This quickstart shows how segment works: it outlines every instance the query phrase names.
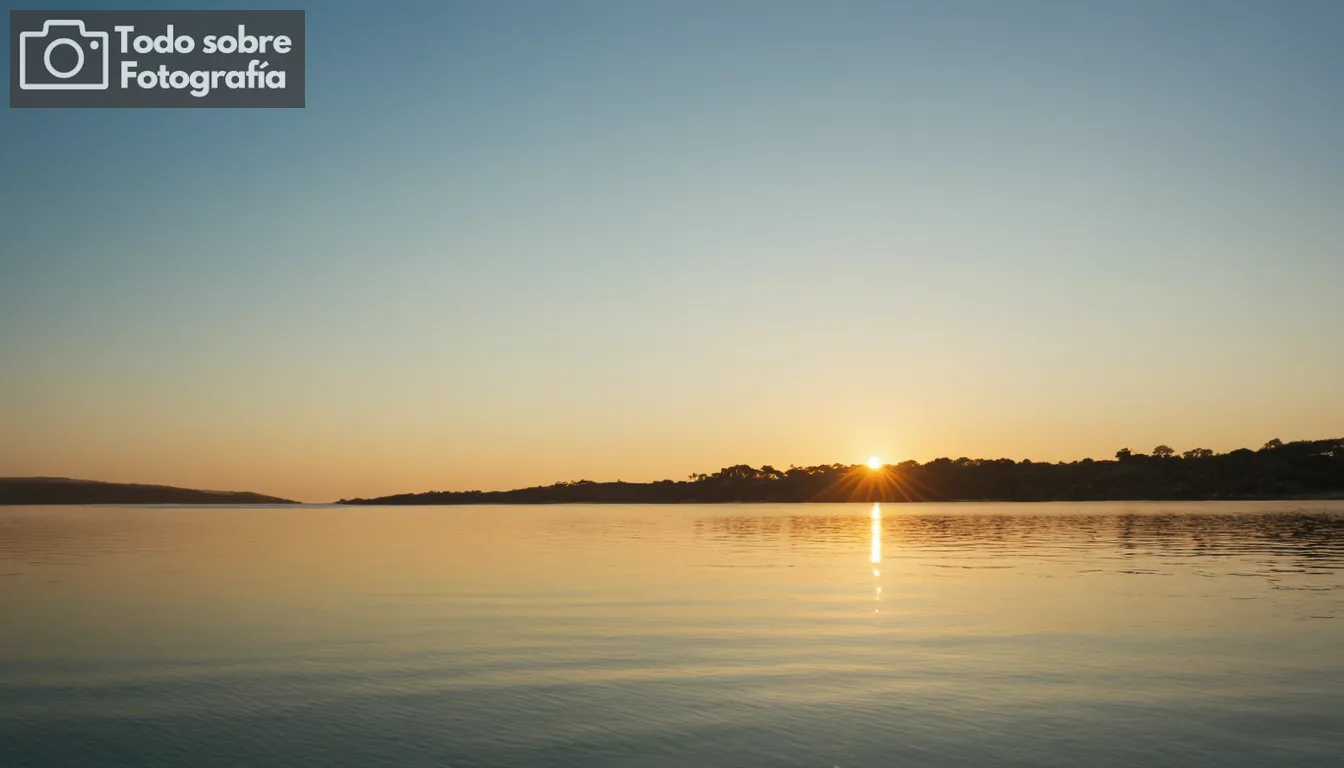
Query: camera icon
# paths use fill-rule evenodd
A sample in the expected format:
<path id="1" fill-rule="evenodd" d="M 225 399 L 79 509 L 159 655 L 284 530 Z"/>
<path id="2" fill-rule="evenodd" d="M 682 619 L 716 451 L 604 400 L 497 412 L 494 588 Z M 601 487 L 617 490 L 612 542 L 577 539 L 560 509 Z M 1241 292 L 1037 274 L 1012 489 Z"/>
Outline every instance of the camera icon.
<path id="1" fill-rule="evenodd" d="M 46 20 L 41 32 L 31 31 L 21 32 L 19 36 L 19 88 L 23 90 L 106 90 L 109 86 L 108 47 L 109 37 L 107 32 L 87 31 L 82 20 Z"/>

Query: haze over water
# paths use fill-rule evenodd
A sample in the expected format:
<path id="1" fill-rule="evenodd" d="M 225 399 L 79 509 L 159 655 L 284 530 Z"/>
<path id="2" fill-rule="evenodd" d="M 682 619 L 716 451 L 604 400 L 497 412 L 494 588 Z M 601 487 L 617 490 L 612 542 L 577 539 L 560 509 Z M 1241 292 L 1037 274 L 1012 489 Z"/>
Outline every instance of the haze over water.
<path id="1" fill-rule="evenodd" d="M 1344 504 L 1336 502 L 884 505 L 803 505 L 336 508 L 14 508 L 0 515 L 0 765 L 543 766 L 953 766 L 996 765 L 1191 766 L 1338 765 L 1344 739 Z"/>

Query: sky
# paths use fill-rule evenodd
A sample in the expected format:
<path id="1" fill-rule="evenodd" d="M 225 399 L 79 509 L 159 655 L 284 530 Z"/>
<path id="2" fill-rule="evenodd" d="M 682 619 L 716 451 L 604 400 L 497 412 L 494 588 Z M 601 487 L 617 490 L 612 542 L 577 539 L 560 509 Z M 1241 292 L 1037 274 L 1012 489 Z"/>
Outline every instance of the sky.
<path id="1" fill-rule="evenodd" d="M 1109 457 L 1121 447 L 1231 448 L 1344 435 L 1344 3 L 1291 1 L 977 2 L 509 1 L 323 4 L 307 8 L 307 108 L 299 110 L 0 110 L 0 476 L 57 476 L 254 491 L 310 501 L 431 490 L 496 489 L 580 479 L 648 481 L 743 464 L 801 465 L 964 456 L 1048 461 Z M 187 3 L 133 3 L 126 8 L 191 8 Z"/>

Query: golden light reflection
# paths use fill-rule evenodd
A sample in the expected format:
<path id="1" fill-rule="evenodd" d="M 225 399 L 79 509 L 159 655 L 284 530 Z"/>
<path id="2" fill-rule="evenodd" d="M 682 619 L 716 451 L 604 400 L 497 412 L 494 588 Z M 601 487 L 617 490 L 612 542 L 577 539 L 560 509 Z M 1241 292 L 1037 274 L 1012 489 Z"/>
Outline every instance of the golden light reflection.
<path id="1" fill-rule="evenodd" d="M 873 576 L 876 581 L 875 586 L 874 601 L 880 601 L 882 590 L 880 580 L 880 570 L 878 566 L 882 559 L 882 520 L 880 504 L 874 502 L 871 514 L 871 549 L 870 560 L 873 565 Z M 874 613 L 880 613 L 880 608 L 875 606 Z"/>
<path id="2" fill-rule="evenodd" d="M 872 511 L 871 538 L 871 562 L 877 564 L 881 562 L 882 558 L 882 543 L 881 539 L 882 525 L 880 504 L 874 503 Z"/>

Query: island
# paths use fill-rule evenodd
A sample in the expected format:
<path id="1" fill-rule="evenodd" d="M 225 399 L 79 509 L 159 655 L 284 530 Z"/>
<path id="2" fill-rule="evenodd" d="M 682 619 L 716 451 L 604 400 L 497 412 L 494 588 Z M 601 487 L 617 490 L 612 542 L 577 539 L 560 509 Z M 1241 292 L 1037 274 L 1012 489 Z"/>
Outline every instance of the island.
<path id="1" fill-rule="evenodd" d="M 76 505 L 99 504 L 289 504 L 298 503 L 286 499 L 250 492 L 199 490 L 157 485 L 116 483 L 64 478 L 42 477 L 23 477 L 19 478 L 0 478 L 0 505 Z"/>

